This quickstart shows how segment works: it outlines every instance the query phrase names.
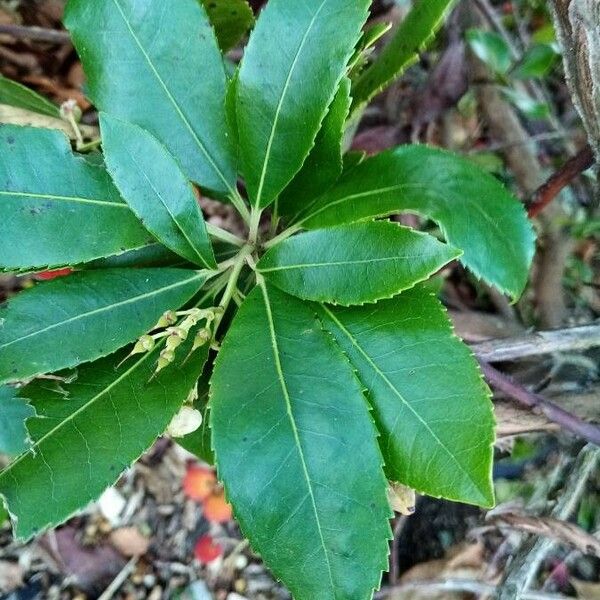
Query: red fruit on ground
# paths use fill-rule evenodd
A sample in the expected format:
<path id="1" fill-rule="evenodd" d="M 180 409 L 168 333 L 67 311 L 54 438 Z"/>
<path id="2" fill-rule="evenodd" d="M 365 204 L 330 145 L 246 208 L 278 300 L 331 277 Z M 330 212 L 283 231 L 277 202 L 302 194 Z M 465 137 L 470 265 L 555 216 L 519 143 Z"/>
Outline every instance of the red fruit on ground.
<path id="1" fill-rule="evenodd" d="M 223 552 L 222 547 L 217 543 L 214 540 L 210 535 L 202 535 L 197 541 L 194 548 L 194 555 L 201 563 L 209 563 L 221 556 Z"/>
<path id="2" fill-rule="evenodd" d="M 232 519 L 232 510 L 231 505 L 227 503 L 223 490 L 216 490 L 203 501 L 203 511 L 205 518 L 214 523 L 226 523 Z"/>
<path id="3" fill-rule="evenodd" d="M 201 502 L 205 500 L 214 490 L 216 483 L 216 477 L 214 471 L 210 468 L 195 466 L 189 466 L 183 481 L 183 489 L 186 496 L 193 500 Z"/>

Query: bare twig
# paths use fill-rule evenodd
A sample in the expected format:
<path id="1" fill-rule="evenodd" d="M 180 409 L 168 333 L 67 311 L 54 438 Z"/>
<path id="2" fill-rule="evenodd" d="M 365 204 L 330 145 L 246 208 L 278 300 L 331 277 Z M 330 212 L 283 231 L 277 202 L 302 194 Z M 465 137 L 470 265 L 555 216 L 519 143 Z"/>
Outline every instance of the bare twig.
<path id="1" fill-rule="evenodd" d="M 592 148 L 588 145 L 577 154 L 571 158 L 541 186 L 540 186 L 531 199 L 528 208 L 528 215 L 532 218 L 536 216 L 566 187 L 572 183 L 574 179 L 594 164 L 594 157 Z"/>
<path id="2" fill-rule="evenodd" d="M 485 377 L 491 385 L 519 403 L 531 409 L 536 409 L 543 413 L 549 420 L 556 423 L 566 430 L 595 445 L 600 446 L 600 428 L 594 424 L 588 423 L 538 394 L 531 392 L 484 361 L 479 360 Z"/>
<path id="3" fill-rule="evenodd" d="M 527 590 L 532 583 L 539 569 L 541 563 L 547 554 L 554 547 L 554 542 L 544 539 L 531 538 L 515 556 L 508 568 L 503 580 L 498 589 L 497 600 L 516 600 L 527 597 Z M 551 513 L 553 518 L 565 521 L 569 518 L 576 508 L 585 489 L 589 476 L 594 472 L 600 459 L 600 449 L 588 444 L 579 454 L 572 469 L 564 489 Z"/>
<path id="4" fill-rule="evenodd" d="M 526 335 L 509 338 L 479 342 L 470 345 L 475 355 L 480 359 L 487 362 L 500 362 L 557 352 L 578 351 L 583 351 L 600 345 L 600 324 L 596 324 L 556 330 L 541 331 Z"/>
<path id="5" fill-rule="evenodd" d="M 111 600 L 115 594 L 133 571 L 140 557 L 135 556 L 126 564 L 111 583 L 99 597 L 98 600 Z"/>
<path id="6" fill-rule="evenodd" d="M 71 43 L 71 38 L 69 33 L 65 31 L 36 27 L 8 24 L 0 24 L 0 34 L 5 34 L 17 39 L 22 40 L 26 39 L 35 41 L 46 42 L 57 44 Z"/>
<path id="7" fill-rule="evenodd" d="M 513 512 L 500 512 L 496 514 L 489 512 L 486 520 L 491 526 L 503 529 L 507 528 L 542 536 L 560 543 L 568 545 L 576 549 L 581 553 L 597 557 L 600 556 L 600 540 L 575 524 L 550 517 L 540 517 Z"/>
<path id="8" fill-rule="evenodd" d="M 496 590 L 495 586 L 481 581 L 455 578 L 457 579 L 435 580 L 423 580 L 406 582 L 397 586 L 384 588 L 374 596 L 376 600 L 385 598 L 392 600 L 399 594 L 404 594 L 400 597 L 404 598 L 406 592 L 426 592 L 432 594 L 438 594 L 446 592 L 459 592 L 475 594 L 493 594 Z M 520 597 L 521 600 L 567 600 L 567 597 L 560 595 L 532 591 L 523 593 Z"/>

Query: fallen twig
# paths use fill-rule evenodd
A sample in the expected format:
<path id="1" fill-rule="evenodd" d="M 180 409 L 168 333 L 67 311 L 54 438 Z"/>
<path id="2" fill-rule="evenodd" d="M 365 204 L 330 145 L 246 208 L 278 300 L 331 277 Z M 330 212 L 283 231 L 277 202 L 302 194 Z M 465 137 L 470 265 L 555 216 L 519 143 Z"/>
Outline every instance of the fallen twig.
<path id="1" fill-rule="evenodd" d="M 512 512 L 501 512 L 497 514 L 489 513 L 485 521 L 496 527 L 513 529 L 545 537 L 554 541 L 571 546 L 584 554 L 591 555 L 596 557 L 600 556 L 600 540 L 573 523 L 549 517 L 540 517 Z"/>
<path id="2" fill-rule="evenodd" d="M 492 340 L 470 344 L 471 349 L 478 358 L 487 362 L 500 362 L 557 352 L 582 351 L 593 347 L 600 346 L 600 324 L 594 324 L 557 330 L 541 331 L 525 335 L 502 339 Z"/>
<path id="3" fill-rule="evenodd" d="M 492 386 L 523 405 L 531 409 L 536 409 L 540 411 L 551 421 L 556 423 L 566 430 L 597 446 L 600 446 L 600 428 L 594 424 L 588 423 L 538 394 L 531 392 L 508 376 L 497 370 L 485 361 L 480 360 L 480 364 L 485 377 Z"/>
<path id="4" fill-rule="evenodd" d="M 532 218 L 536 216 L 566 187 L 578 176 L 594 164 L 594 157 L 592 149 L 588 144 L 586 147 L 577 154 L 565 162 L 561 168 L 548 179 L 545 183 L 541 185 L 533 195 L 529 203 L 528 210 L 528 215 Z"/>
<path id="5" fill-rule="evenodd" d="M 497 600 L 513 600 L 527 597 L 527 591 L 537 574 L 540 565 L 549 551 L 553 548 L 554 542 L 547 539 L 534 538 L 522 547 L 512 560 L 498 589 Z M 586 487 L 588 479 L 597 467 L 600 457 L 600 449 L 591 445 L 587 445 L 580 452 L 571 470 L 568 480 L 551 513 L 551 517 L 564 521 L 568 519 L 575 510 Z"/>
<path id="6" fill-rule="evenodd" d="M 0 34 L 5 34 L 20 40 L 24 39 L 59 44 L 71 43 L 71 38 L 69 33 L 65 31 L 32 26 L 27 26 L 8 24 L 0 24 Z"/>

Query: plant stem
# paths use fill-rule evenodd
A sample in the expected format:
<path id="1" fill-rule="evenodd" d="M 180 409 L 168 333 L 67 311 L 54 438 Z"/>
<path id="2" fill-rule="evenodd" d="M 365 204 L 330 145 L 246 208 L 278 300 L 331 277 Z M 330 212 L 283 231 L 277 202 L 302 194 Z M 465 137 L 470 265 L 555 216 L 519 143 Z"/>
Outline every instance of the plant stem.
<path id="1" fill-rule="evenodd" d="M 100 137 L 96 139 L 91 141 L 83 144 L 77 147 L 77 151 L 83 153 L 97 148 L 101 145 L 102 141 Z"/>
<path id="2" fill-rule="evenodd" d="M 234 206 L 240 214 L 245 222 L 249 223 L 251 218 L 250 213 L 243 199 L 237 190 L 238 189 L 233 189 L 231 192 L 230 198 Z"/>
<path id="3" fill-rule="evenodd" d="M 258 237 L 258 232 L 260 225 L 260 221 L 262 210 L 254 206 L 251 213 L 250 224 L 249 236 L 248 240 L 250 244 L 255 245 L 257 241 Z"/>
<path id="4" fill-rule="evenodd" d="M 567 186 L 578 176 L 594 164 L 594 156 L 591 147 L 588 145 L 576 155 L 571 158 L 539 188 L 534 194 L 529 204 L 528 211 L 528 215 L 532 218 L 536 216 Z"/>
<path id="5" fill-rule="evenodd" d="M 237 289 L 237 283 L 242 270 L 246 262 L 246 258 L 251 255 L 254 249 L 253 245 L 248 244 L 243 246 L 235 258 L 231 272 L 229 274 L 228 282 L 218 307 L 222 308 L 222 312 L 215 317 L 214 325 L 213 327 L 214 337 L 216 337 L 220 323 Z"/>
<path id="6" fill-rule="evenodd" d="M 221 241 L 234 245 L 241 247 L 244 246 L 245 242 L 243 239 L 230 232 L 223 229 L 209 222 L 206 223 L 206 228 L 209 234 L 213 237 Z"/>
<path id="7" fill-rule="evenodd" d="M 264 245 L 265 248 L 268 249 L 280 243 L 289 237 L 301 230 L 301 225 L 294 225 L 286 229 L 276 236 L 266 242 Z"/>

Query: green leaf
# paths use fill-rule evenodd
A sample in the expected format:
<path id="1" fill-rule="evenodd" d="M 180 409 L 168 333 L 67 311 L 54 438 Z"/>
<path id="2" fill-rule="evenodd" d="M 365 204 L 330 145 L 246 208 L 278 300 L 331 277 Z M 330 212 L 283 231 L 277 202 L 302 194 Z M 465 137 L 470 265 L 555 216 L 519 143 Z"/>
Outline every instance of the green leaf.
<path id="1" fill-rule="evenodd" d="M 222 195 L 232 191 L 235 183 L 235 166 L 225 118 L 225 100 L 226 78 L 222 58 L 215 35 L 202 6 L 197 0 L 181 0 L 168 4 L 151 0 L 109 0 L 91 3 L 87 0 L 70 0 L 65 13 L 65 23 L 70 31 L 86 72 L 90 97 L 98 109 L 143 127 L 159 139 L 180 162 L 187 176 L 203 187 Z"/>
<path id="2" fill-rule="evenodd" d="M 9 79 L 0 75 L 0 104 L 3 104 L 24 109 L 44 115 L 58 118 L 60 116 L 58 107 L 39 94 L 15 81 Z"/>
<path id="3" fill-rule="evenodd" d="M 246 49 L 239 73 L 237 85 L 237 119 L 239 131 L 241 165 L 251 199 L 258 208 L 269 206 L 300 169 L 314 142 L 322 121 L 335 94 L 366 18 L 369 0 L 305 0 L 299 3 L 286 0 L 270 0 L 261 13 Z"/>
<path id="4" fill-rule="evenodd" d="M 370 599 L 387 561 L 389 531 L 386 486 L 376 434 L 360 385 L 344 356 L 318 324 L 310 307 L 264 283 L 250 293 L 237 315 L 219 353 L 211 383 L 211 424 L 218 469 L 242 530 L 276 576 L 282 580 L 297 600 Z"/>
<path id="5" fill-rule="evenodd" d="M 353 104 L 353 109 L 368 102 L 372 97 L 382 90 L 392 81 L 397 78 L 412 64 L 417 60 L 419 52 L 430 42 L 454 0 L 417 0 L 407 16 L 397 28 L 392 38 L 382 50 L 377 58 L 355 81 L 352 88 Z"/>
<path id="6" fill-rule="evenodd" d="M 180 269 L 110 269 L 105 271 L 85 271 L 44 283 L 21 293 L 0 307 L 0 382 L 22 379 L 70 367 L 107 355 L 137 338 L 151 329 L 166 310 L 178 309 L 200 289 L 207 278 L 207 273 Z"/>
<path id="7" fill-rule="evenodd" d="M 201 0 L 207 13 L 211 23 L 214 27 L 220 48 L 224 52 L 234 47 L 254 24 L 254 14 L 247 0 Z"/>
<path id="8" fill-rule="evenodd" d="M 354 168 L 312 206 L 308 208 L 298 221 L 304 228 L 319 228 L 402 212 L 416 213 L 436 221 L 450 244 L 464 251 L 461 261 L 477 276 L 515 297 L 519 296 L 525 287 L 535 247 L 533 230 L 522 205 L 500 182 L 465 159 L 445 151 L 418 145 L 407 145 L 369 158 Z"/>
<path id="9" fill-rule="evenodd" d="M 518 78 L 524 79 L 528 78 L 543 77 L 552 69 L 559 55 L 552 44 L 536 44 L 529 48 L 519 64 L 514 71 L 513 75 Z"/>
<path id="10" fill-rule="evenodd" d="M 191 262 L 209 268 L 216 268 L 216 263 L 202 213 L 192 187 L 176 161 L 159 141 L 150 134 L 137 126 L 103 114 L 100 119 L 104 153 L 107 169 L 126 202 L 149 231 L 166 246 Z"/>
<path id="11" fill-rule="evenodd" d="M 12 518 L 16 537 L 26 539 L 47 527 L 59 524 L 100 495 L 104 489 L 116 481 L 120 473 L 142 454 L 166 428 L 192 389 L 206 361 L 208 350 L 205 345 L 186 361 L 177 361 L 152 378 L 160 348 L 120 367 L 115 367 L 124 355 L 112 356 L 79 368 L 76 380 L 70 384 L 63 384 L 64 392 L 60 394 L 49 382 L 38 381 L 23 389 L 23 393 L 30 397 L 39 417 L 27 423 L 34 442 L 30 452 L 21 455 L 0 474 L 0 494 L 5 500 Z M 192 341 L 188 340 L 178 351 L 183 358 L 189 351 Z"/>
<path id="12" fill-rule="evenodd" d="M 426 279 L 446 264 L 461 255 L 460 251 L 441 243 L 433 237 L 388 221 L 357 223 L 297 235 L 275 246 L 266 253 L 257 265 L 258 272 L 271 282 L 286 292 L 304 299 L 345 305 L 360 304 L 390 297 Z"/>
<path id="13" fill-rule="evenodd" d="M 60 131 L 5 125 L 0 128 L 0 253 L 0 270 L 23 270 L 81 263 L 144 246 L 151 241 L 150 236 L 120 197 L 105 170 L 72 153 L 68 140 Z"/>
<path id="14" fill-rule="evenodd" d="M 489 66 L 495 74 L 506 74 L 510 68 L 512 63 L 511 54 L 508 45 L 502 36 L 494 32 L 480 30 L 478 29 L 469 29 L 466 34 L 466 39 L 471 49 L 477 57 Z"/>
<path id="15" fill-rule="evenodd" d="M 536 100 L 525 91 L 508 88 L 503 88 L 502 92 L 506 98 L 518 108 L 523 114 L 532 119 L 545 119 L 550 113 L 550 106 L 545 102 Z"/>
<path id="16" fill-rule="evenodd" d="M 282 215 L 295 215 L 308 201 L 312 200 L 334 184 L 342 172 L 342 141 L 346 118 L 348 117 L 351 99 L 350 94 L 350 80 L 344 76 L 341 82 L 340 87 L 324 119 L 320 130 L 316 138 L 314 146 L 307 157 L 301 169 L 282 193 L 277 202 L 278 213 Z"/>
<path id="17" fill-rule="evenodd" d="M 364 385 L 368 388 L 368 397 L 373 406 L 388 478 L 430 495 L 489 507 L 494 503 L 491 473 L 493 455 L 494 423 L 490 394 L 471 352 L 452 332 L 451 326 L 443 308 L 435 297 L 418 287 L 393 299 L 381 302 L 374 307 L 339 308 L 322 306 L 320 311 L 324 324 L 350 359 Z"/>
<path id="18" fill-rule="evenodd" d="M 26 420 L 35 416 L 36 412 L 34 408 L 28 404 L 26 400 L 16 397 L 16 390 L 7 386 L 2 386 L 0 389 L 0 452 L 4 454 L 13 455 L 17 455 L 27 450 L 29 446 L 29 436 L 26 426 Z M 0 524 L 2 523 L 4 519 L 0 519 Z"/>

